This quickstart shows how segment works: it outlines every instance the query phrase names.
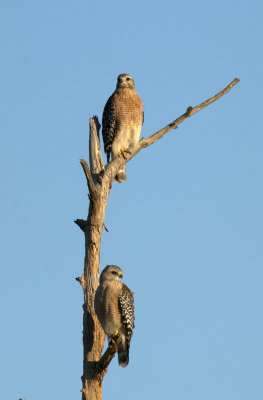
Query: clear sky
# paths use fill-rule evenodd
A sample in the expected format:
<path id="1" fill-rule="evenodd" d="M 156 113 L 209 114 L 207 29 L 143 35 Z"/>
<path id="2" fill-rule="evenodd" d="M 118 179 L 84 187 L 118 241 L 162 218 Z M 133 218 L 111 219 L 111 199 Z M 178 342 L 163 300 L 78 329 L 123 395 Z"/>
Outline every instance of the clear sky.
<path id="1" fill-rule="evenodd" d="M 146 137 L 184 113 L 188 105 L 195 106 L 220 90 L 238 76 L 241 82 L 220 100 L 189 119 L 150 148 L 142 152 L 127 165 L 127 183 L 112 186 L 105 222 L 110 232 L 104 232 L 102 240 L 101 267 L 113 262 L 124 269 L 124 281 L 135 293 L 136 327 L 131 345 L 130 364 L 126 369 L 119 367 L 115 357 L 104 382 L 104 399 L 124 399 L 233 400 L 263 400 L 263 336 L 262 207 L 263 199 L 262 176 L 262 84 L 263 56 L 262 1 L 142 1 L 2 0 L 0 14 L 1 61 L 0 66 L 1 262 L 0 399 L 8 400 L 80 399 L 82 364 L 82 289 L 75 279 L 83 271 L 84 235 L 73 222 L 75 218 L 85 218 L 88 210 L 88 188 L 78 158 L 88 158 L 88 118 L 96 113 L 100 119 L 106 101 L 115 88 L 117 75 L 124 72 L 132 75 L 145 107 L 145 122 L 141 135 Z"/>

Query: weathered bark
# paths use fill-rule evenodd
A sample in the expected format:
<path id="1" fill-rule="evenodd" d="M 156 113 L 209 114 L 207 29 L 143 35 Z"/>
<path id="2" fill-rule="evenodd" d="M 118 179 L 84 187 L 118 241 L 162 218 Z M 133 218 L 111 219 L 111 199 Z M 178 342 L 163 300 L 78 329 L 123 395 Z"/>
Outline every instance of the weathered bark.
<path id="1" fill-rule="evenodd" d="M 145 139 L 141 139 L 129 152 L 125 158 L 121 156 L 109 163 L 104 168 L 99 140 L 99 132 L 100 126 L 97 117 L 90 118 L 90 127 L 89 156 L 90 168 L 85 160 L 81 159 L 80 162 L 85 173 L 89 190 L 89 196 L 90 202 L 87 220 L 76 220 L 75 222 L 85 234 L 85 249 L 84 272 L 82 276 L 77 278 L 83 289 L 84 293 L 83 316 L 83 345 L 84 351 L 82 384 L 83 382 L 82 396 L 82 400 L 101 400 L 102 396 L 102 382 L 108 366 L 116 351 L 116 342 L 117 338 L 115 337 L 102 357 L 101 358 L 105 337 L 97 318 L 94 309 L 94 301 L 95 293 L 99 283 L 100 247 L 107 202 L 114 178 L 119 169 L 137 154 L 142 149 L 149 146 L 162 137 L 171 130 L 176 128 L 183 121 L 221 97 L 235 86 L 240 81 L 237 78 L 219 93 L 194 108 L 188 107 L 187 112 L 156 133 Z"/>
<path id="2" fill-rule="evenodd" d="M 101 394 L 102 390 L 101 381 L 97 377 L 96 363 L 100 360 L 104 344 L 105 335 L 99 323 L 94 310 L 94 301 L 95 293 L 99 283 L 100 248 L 106 208 L 108 196 L 110 191 L 110 186 L 106 184 L 102 185 L 99 179 L 99 174 L 104 168 L 99 142 L 99 126 L 97 118 L 95 117 L 90 119 L 90 159 L 91 171 L 85 160 L 79 160 L 82 166 L 86 176 L 90 194 L 90 203 L 87 221 L 79 220 L 75 221 L 83 231 L 85 235 L 85 249 L 84 272 L 81 278 L 77 278 L 81 285 L 84 291 L 83 318 L 83 344 L 84 352 L 82 381 L 83 385 L 82 393 L 83 391 L 82 399 L 97 400 L 101 399 Z"/>

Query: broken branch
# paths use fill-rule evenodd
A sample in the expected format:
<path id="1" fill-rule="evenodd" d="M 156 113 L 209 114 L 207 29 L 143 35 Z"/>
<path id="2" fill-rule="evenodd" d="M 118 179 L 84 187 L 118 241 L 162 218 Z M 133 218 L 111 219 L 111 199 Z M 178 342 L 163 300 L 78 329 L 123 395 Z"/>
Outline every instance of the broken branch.
<path id="1" fill-rule="evenodd" d="M 95 197 L 96 197 L 97 193 L 96 187 L 94 183 L 92 175 L 89 167 L 87 163 L 84 159 L 80 159 L 79 161 L 82 167 L 86 177 L 87 181 L 87 185 L 88 185 L 91 197 L 91 199 Z"/>

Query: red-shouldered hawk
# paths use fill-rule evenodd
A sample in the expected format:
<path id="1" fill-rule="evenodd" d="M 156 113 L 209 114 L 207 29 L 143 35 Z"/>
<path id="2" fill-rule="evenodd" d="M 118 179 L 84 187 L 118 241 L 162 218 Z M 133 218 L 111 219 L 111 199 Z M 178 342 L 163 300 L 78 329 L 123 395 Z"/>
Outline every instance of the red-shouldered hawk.
<path id="1" fill-rule="evenodd" d="M 112 160 L 123 154 L 131 147 L 136 144 L 139 140 L 141 130 L 144 119 L 143 104 L 139 96 L 135 90 L 135 86 L 133 78 L 127 74 L 120 74 L 117 80 L 117 84 L 115 92 L 109 98 L 104 108 L 102 122 L 102 133 L 104 144 L 104 149 L 107 156 L 107 162 L 109 162 L 111 156 Z M 114 179 L 119 183 L 126 182 L 126 170 L 125 165 L 118 173 Z"/>
<path id="2" fill-rule="evenodd" d="M 130 341 L 133 333 L 134 323 L 134 302 L 133 295 L 129 288 L 119 280 L 122 278 L 122 269 L 114 265 L 108 265 L 102 272 L 100 278 L 100 283 L 95 295 L 95 310 L 101 325 L 108 337 L 109 341 L 114 334 L 118 333 L 119 337 L 117 344 L 118 346 L 118 357 L 119 365 L 126 367 L 129 361 L 129 353 Z"/>

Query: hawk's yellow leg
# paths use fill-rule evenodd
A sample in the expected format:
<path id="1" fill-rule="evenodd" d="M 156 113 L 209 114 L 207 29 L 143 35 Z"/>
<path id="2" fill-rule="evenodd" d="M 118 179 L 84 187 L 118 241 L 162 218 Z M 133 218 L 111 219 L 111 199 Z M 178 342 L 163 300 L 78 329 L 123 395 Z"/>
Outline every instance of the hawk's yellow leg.
<path id="1" fill-rule="evenodd" d="M 120 156 L 121 154 L 125 160 L 126 158 L 125 152 L 126 153 L 131 154 L 130 150 L 129 149 L 121 148 L 118 155 Z"/>
<path id="2" fill-rule="evenodd" d="M 116 330 L 112 336 L 110 345 L 115 345 L 118 340 L 119 336 L 118 338 L 118 330 Z"/>

